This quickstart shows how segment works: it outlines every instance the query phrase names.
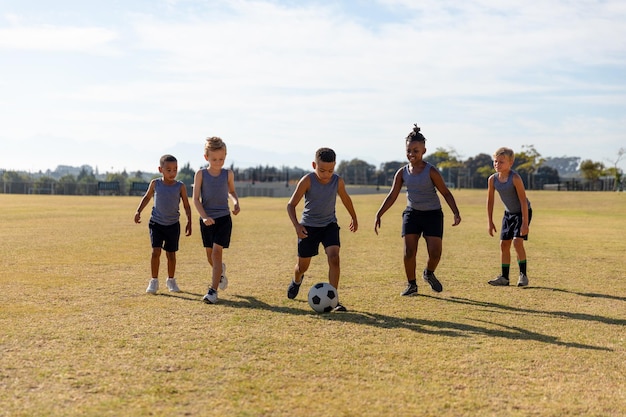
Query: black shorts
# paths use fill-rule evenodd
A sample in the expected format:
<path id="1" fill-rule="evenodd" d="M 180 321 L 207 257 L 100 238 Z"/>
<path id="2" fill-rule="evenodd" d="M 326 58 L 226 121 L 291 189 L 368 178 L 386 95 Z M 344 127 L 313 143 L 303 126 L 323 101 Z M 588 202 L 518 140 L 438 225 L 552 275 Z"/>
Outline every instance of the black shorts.
<path id="1" fill-rule="evenodd" d="M 522 217 L 522 213 L 512 213 L 505 211 L 503 216 L 501 229 L 500 240 L 511 240 L 515 238 L 523 238 L 524 240 L 528 240 L 528 235 L 521 236 Z M 528 214 L 529 218 L 528 222 L 529 226 L 532 218 L 532 209 L 528 208 Z"/>
<path id="2" fill-rule="evenodd" d="M 165 226 L 152 221 L 149 222 L 149 227 L 151 243 L 153 248 L 161 248 L 168 252 L 175 252 L 179 250 L 180 228 L 180 223 L 178 222 L 172 225 Z"/>
<path id="3" fill-rule="evenodd" d="M 324 248 L 331 246 L 340 246 L 339 232 L 340 228 L 336 222 L 334 222 L 324 227 L 315 227 L 305 226 L 308 234 L 306 238 L 298 239 L 298 257 L 305 258 L 309 258 L 318 255 L 319 251 L 319 243 L 323 244 Z"/>
<path id="4" fill-rule="evenodd" d="M 215 223 L 207 227 L 200 218 L 200 228 L 204 248 L 212 248 L 214 244 L 216 244 L 224 248 L 228 248 L 230 243 L 232 228 L 232 220 L 230 215 L 227 215 L 214 219 Z"/>
<path id="5" fill-rule="evenodd" d="M 408 234 L 414 234 L 432 237 L 443 238 L 443 212 L 441 209 L 425 211 L 416 210 L 408 206 L 403 212 L 402 235 L 403 237 Z"/>

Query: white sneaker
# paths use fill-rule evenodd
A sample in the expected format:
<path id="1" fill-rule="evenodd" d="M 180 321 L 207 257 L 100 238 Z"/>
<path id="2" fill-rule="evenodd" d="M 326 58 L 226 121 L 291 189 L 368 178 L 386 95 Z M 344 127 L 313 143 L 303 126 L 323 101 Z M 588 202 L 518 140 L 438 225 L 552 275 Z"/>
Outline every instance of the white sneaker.
<path id="1" fill-rule="evenodd" d="M 147 293 L 155 294 L 158 290 L 159 286 L 159 282 L 157 278 L 152 278 L 149 282 L 149 284 L 146 290 Z"/>
<path id="2" fill-rule="evenodd" d="M 176 279 L 174 278 L 168 278 L 166 281 L 166 285 L 169 291 L 172 292 L 180 292 L 180 290 L 178 286 L 177 287 Z"/>
<path id="3" fill-rule="evenodd" d="M 222 273 L 219 284 L 219 289 L 221 290 L 225 290 L 228 286 L 228 280 L 226 276 L 226 267 L 225 263 L 222 263 Z"/>
<path id="4" fill-rule="evenodd" d="M 202 301 L 208 304 L 213 304 L 217 303 L 217 299 L 218 299 L 217 295 L 217 291 L 211 288 L 210 287 L 207 294 L 203 297 Z"/>
<path id="5" fill-rule="evenodd" d="M 517 285 L 519 287 L 523 287 L 528 286 L 529 282 L 528 278 L 525 274 L 521 273 L 519 275 L 519 279 Z"/>

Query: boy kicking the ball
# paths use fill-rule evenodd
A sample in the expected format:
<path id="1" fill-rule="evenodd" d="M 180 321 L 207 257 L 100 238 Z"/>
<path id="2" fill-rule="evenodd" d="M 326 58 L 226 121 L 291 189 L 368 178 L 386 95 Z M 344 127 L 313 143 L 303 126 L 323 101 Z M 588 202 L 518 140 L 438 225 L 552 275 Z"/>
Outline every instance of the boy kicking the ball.
<path id="1" fill-rule="evenodd" d="M 187 195 L 186 186 L 180 181 L 176 180 L 178 166 L 176 158 L 171 155 L 165 155 L 160 158 L 159 172 L 162 173 L 162 178 L 157 178 L 152 180 L 135 213 L 134 219 L 135 223 L 141 223 L 141 212 L 154 196 L 154 204 L 149 223 L 150 236 L 152 245 L 151 266 L 152 277 L 146 290 L 147 293 L 155 294 L 158 290 L 159 286 L 158 276 L 162 249 L 166 251 L 168 276 L 166 283 L 168 290 L 175 293 L 180 291 L 175 279 L 176 259 L 176 252 L 178 251 L 180 234 L 179 209 L 181 199 L 187 216 L 186 236 L 190 236 L 192 232 L 191 219 L 191 210 Z"/>
<path id="2" fill-rule="evenodd" d="M 300 179 L 287 205 L 287 212 L 295 230 L 298 240 L 298 256 L 294 271 L 294 277 L 287 290 L 288 299 L 294 299 L 298 294 L 303 278 L 304 273 L 308 270 L 312 257 L 318 255 L 320 242 L 324 247 L 328 260 L 329 270 L 328 275 L 329 283 L 337 290 L 339 286 L 340 270 L 340 246 L 339 229 L 336 216 L 336 196 L 338 195 L 351 217 L 350 230 L 355 233 L 358 228 L 357 216 L 351 199 L 346 190 L 344 180 L 335 173 L 336 155 L 331 148 L 320 148 L 316 152 L 312 165 L 314 172 L 308 174 Z M 299 222 L 296 213 L 296 207 L 304 196 L 304 208 Z M 340 302 L 333 311 L 348 311 Z"/>

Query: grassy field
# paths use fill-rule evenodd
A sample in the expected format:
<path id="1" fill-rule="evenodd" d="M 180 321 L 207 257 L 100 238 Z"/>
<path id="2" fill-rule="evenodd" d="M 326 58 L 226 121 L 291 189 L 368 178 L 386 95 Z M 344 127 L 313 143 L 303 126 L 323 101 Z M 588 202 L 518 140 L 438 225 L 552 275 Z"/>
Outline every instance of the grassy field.
<path id="1" fill-rule="evenodd" d="M 181 238 L 176 277 L 183 293 L 173 294 L 164 291 L 165 256 L 162 260 L 161 289 L 157 296 L 147 295 L 150 250 L 146 211 L 142 225 L 132 223 L 139 197 L 78 197 L 1 195 L 0 254 L 2 300 L 0 314 L 0 416 L 538 416 L 626 416 L 626 193 L 530 192 L 534 213 L 528 245 L 530 287 L 493 288 L 485 283 L 499 273 L 498 239 L 488 236 L 484 192 L 464 190 L 454 192 L 464 221 L 454 229 L 447 205 L 443 257 L 437 272 L 445 290 L 435 294 L 420 280 L 418 297 L 399 297 L 405 285 L 400 232 L 402 197 L 384 217 L 379 237 L 373 233 L 373 218 L 384 194 L 353 196 L 361 227 L 355 235 L 348 231 L 347 213 L 339 202 L 338 213 L 342 230 L 342 273 L 340 295 L 348 313 L 315 314 L 306 303 L 308 286 L 327 279 L 326 257 L 315 258 L 297 300 L 285 298 L 295 259 L 296 236 L 285 212 L 286 199 L 248 198 L 241 200 L 242 212 L 234 218 L 233 242 L 225 254 L 230 285 L 215 306 L 200 302 L 210 277 L 195 215 L 193 236 Z M 425 246 L 421 240 L 418 257 L 419 268 L 425 264 Z"/>

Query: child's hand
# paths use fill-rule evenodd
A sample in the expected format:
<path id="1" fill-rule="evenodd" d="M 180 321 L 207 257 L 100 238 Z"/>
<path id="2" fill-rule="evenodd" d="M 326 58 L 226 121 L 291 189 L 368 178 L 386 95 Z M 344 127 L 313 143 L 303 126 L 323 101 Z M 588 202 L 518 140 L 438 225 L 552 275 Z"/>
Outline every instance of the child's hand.
<path id="1" fill-rule="evenodd" d="M 235 204 L 234 206 L 234 210 L 233 208 L 232 212 L 235 216 L 236 215 L 240 212 L 240 208 L 239 204 Z"/>
<path id="2" fill-rule="evenodd" d="M 494 236 L 494 232 L 495 234 L 497 231 L 494 223 L 493 222 L 489 222 L 489 228 L 488 233 L 489 231 L 490 236 Z"/>
<path id="3" fill-rule="evenodd" d="M 299 224 L 295 227 L 298 238 L 302 239 L 307 237 L 308 235 L 308 233 L 306 227 L 301 224 Z"/>
<path id="4" fill-rule="evenodd" d="M 141 221 L 140 219 L 141 217 L 139 212 L 136 212 L 134 218 L 134 222 L 136 223 L 140 223 Z"/>
<path id="5" fill-rule="evenodd" d="M 525 236 L 528 235 L 529 231 L 529 227 L 527 224 L 526 226 L 522 225 L 520 232 L 521 236 Z"/>
<path id="6" fill-rule="evenodd" d="M 456 226 L 461 223 L 461 218 L 459 213 L 458 213 L 454 215 L 454 222 L 452 226 Z"/>
<path id="7" fill-rule="evenodd" d="M 204 219 L 203 218 L 203 223 L 207 226 L 209 226 L 215 224 L 214 218 L 208 217 Z"/>
<path id="8" fill-rule="evenodd" d="M 188 221 L 188 222 L 185 229 L 186 235 L 186 236 L 190 236 L 192 233 L 192 226 L 191 221 Z"/>
<path id="9" fill-rule="evenodd" d="M 356 218 L 353 218 L 351 221 L 349 228 L 350 228 L 350 231 L 355 232 L 358 230 L 358 222 Z"/>
<path id="10" fill-rule="evenodd" d="M 381 226 L 381 221 L 380 217 L 377 216 L 375 220 L 375 223 L 374 230 L 376 234 L 377 236 L 378 234 L 378 228 L 382 227 Z"/>

